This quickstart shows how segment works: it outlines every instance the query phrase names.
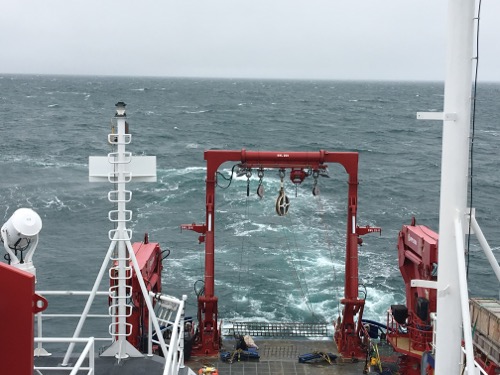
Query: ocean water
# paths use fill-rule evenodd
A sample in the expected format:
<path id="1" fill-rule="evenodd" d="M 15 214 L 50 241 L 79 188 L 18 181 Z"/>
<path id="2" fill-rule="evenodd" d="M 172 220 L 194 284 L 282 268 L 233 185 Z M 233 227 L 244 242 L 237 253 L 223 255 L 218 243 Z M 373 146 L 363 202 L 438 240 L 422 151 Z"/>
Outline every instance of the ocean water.
<path id="1" fill-rule="evenodd" d="M 158 182 L 131 184 L 134 240 L 139 242 L 147 231 L 151 240 L 172 251 L 163 270 L 164 292 L 177 296 L 188 294 L 188 314 L 195 314 L 194 284 L 203 277 L 204 246 L 197 243 L 197 233 L 179 230 L 182 223 L 204 222 L 204 149 L 234 149 L 292 151 L 320 150 L 360 152 L 358 224 L 382 227 L 382 235 L 366 235 L 359 253 L 359 277 L 367 293 L 365 317 L 384 321 L 387 308 L 394 303 L 404 303 L 404 286 L 398 269 L 396 245 L 399 230 L 415 216 L 418 222 L 438 231 L 441 130 L 441 122 L 416 120 L 416 111 L 442 111 L 443 83 L 237 80 L 2 75 L 0 79 L 0 217 L 4 223 L 17 208 L 30 207 L 37 211 L 44 222 L 35 259 L 39 290 L 56 289 L 90 290 L 109 244 L 107 212 L 114 207 L 107 201 L 108 183 L 88 183 L 88 155 L 105 156 L 110 150 L 107 140 L 116 101 L 125 100 L 132 141 L 129 150 L 136 155 L 157 155 Z M 275 321 L 331 321 L 337 317 L 344 280 L 347 176 L 339 166 L 330 166 L 330 178 L 319 179 L 320 197 L 311 195 L 312 178 L 295 188 L 287 178 L 285 188 L 291 201 L 289 215 L 278 218 L 273 209 L 280 185 L 277 172 L 266 172 L 263 182 L 266 194 L 261 201 L 255 194 L 259 180 L 255 172 L 250 181 L 250 196 L 246 197 L 247 177 L 235 178 L 228 190 L 218 189 L 216 199 L 216 289 L 220 317 Z M 473 202 L 480 225 L 499 259 L 500 237 L 500 118 L 497 112 L 500 101 L 500 84 L 482 84 L 478 87 L 474 158 Z M 469 257 L 469 284 L 471 296 L 498 297 L 499 285 L 476 241 L 472 240 Z M 233 164 L 227 163 L 219 170 L 228 178 Z"/>

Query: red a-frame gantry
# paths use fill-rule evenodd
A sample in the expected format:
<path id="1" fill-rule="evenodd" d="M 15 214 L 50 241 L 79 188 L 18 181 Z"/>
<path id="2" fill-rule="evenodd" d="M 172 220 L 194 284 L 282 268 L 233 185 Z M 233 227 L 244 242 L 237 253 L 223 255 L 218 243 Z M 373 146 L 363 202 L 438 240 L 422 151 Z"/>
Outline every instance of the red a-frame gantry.
<path id="1" fill-rule="evenodd" d="M 347 224 L 346 241 L 345 285 L 344 298 L 340 301 L 344 306 L 342 315 L 337 322 L 335 329 L 335 341 L 342 356 L 364 358 L 366 352 L 362 347 L 360 331 L 362 327 L 361 321 L 364 305 L 364 299 L 358 299 L 358 245 L 362 242 L 359 236 L 367 233 L 380 232 L 380 228 L 372 227 L 358 227 L 356 219 L 357 207 L 358 165 L 358 152 L 330 152 L 322 150 L 315 152 L 301 152 L 249 151 L 243 150 L 239 151 L 227 150 L 209 150 L 204 152 L 204 157 L 207 162 L 206 193 L 206 224 L 197 224 L 183 225 L 182 228 L 192 230 L 201 234 L 199 242 L 205 242 L 205 294 L 198 297 L 198 333 L 193 350 L 193 355 L 217 355 L 220 345 L 220 333 L 217 324 L 217 305 L 218 299 L 214 294 L 215 230 L 215 198 L 216 176 L 219 166 L 226 162 L 238 162 L 242 168 L 283 169 L 298 169 L 318 171 L 326 169 L 326 163 L 334 163 L 341 164 L 345 169 L 348 175 Z M 357 314 L 357 323 L 354 322 Z"/>

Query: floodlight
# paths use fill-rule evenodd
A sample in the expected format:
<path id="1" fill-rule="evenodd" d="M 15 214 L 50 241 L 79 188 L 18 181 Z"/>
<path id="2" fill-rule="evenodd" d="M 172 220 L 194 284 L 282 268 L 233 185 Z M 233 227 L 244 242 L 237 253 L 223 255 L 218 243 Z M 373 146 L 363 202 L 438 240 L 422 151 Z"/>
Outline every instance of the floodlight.
<path id="1" fill-rule="evenodd" d="M 115 117 L 125 117 L 126 115 L 126 111 L 125 109 L 126 105 L 127 104 L 122 101 L 116 103 L 116 112 Z"/>
<path id="2" fill-rule="evenodd" d="M 32 258 L 38 243 L 38 235 L 42 228 L 42 221 L 39 215 L 31 209 L 27 208 L 21 208 L 16 211 L 1 228 L 1 238 L 5 249 L 9 256 L 9 263 L 16 268 L 22 269 L 35 275 L 35 268 L 32 263 Z M 24 254 L 25 250 L 28 253 Z"/>

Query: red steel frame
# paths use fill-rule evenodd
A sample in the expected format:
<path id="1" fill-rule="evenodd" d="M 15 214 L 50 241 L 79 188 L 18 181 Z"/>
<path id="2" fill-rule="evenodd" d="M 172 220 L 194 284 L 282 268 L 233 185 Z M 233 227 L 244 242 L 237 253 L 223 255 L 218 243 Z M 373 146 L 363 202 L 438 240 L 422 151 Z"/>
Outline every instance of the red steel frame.
<path id="1" fill-rule="evenodd" d="M 34 366 L 34 315 L 46 309 L 48 305 L 47 300 L 43 297 L 35 293 L 35 276 L 6 264 L 0 262 L 0 295 L 2 299 L 0 306 L 1 317 L 0 322 L 0 331 L 2 335 L 2 345 L 0 345 L 0 374 L 32 375 Z"/>
<path id="2" fill-rule="evenodd" d="M 216 355 L 219 349 L 220 339 L 220 333 L 217 324 L 217 305 L 218 299 L 215 295 L 214 287 L 215 243 L 214 235 L 215 231 L 215 199 L 216 173 L 221 164 L 231 161 L 241 163 L 244 168 L 268 168 L 283 169 L 300 168 L 317 170 L 326 168 L 325 163 L 334 163 L 341 164 L 345 169 L 348 175 L 347 224 L 346 239 L 345 287 L 344 298 L 340 301 L 344 305 L 343 314 L 336 326 L 335 339 L 340 353 L 346 356 L 364 358 L 365 352 L 362 348 L 360 336 L 361 320 L 364 304 L 364 300 L 358 298 L 358 245 L 362 242 L 359 236 L 370 232 L 380 232 L 380 228 L 360 227 L 356 226 L 358 177 L 358 152 L 330 152 L 322 150 L 315 152 L 304 152 L 248 151 L 244 150 L 239 151 L 233 150 L 213 150 L 205 151 L 204 157 L 207 163 L 206 192 L 206 220 L 204 225 L 184 225 L 183 229 L 190 229 L 202 234 L 199 242 L 205 242 L 205 295 L 198 298 L 198 338 L 193 349 L 193 355 Z M 354 321 L 358 314 L 358 324 Z"/>

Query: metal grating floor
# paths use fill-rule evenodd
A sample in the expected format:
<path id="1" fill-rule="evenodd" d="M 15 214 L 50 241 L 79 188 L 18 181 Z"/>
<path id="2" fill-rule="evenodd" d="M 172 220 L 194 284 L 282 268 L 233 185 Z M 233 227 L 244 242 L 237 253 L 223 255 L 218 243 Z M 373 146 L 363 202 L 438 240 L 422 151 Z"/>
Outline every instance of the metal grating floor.
<path id="1" fill-rule="evenodd" d="M 303 364 L 298 362 L 298 355 L 319 351 L 335 353 L 335 346 L 332 340 L 322 340 L 286 339 L 282 340 L 270 339 L 263 340 L 259 338 L 255 340 L 259 348 L 260 360 L 240 361 L 236 359 L 231 363 L 222 362 L 218 357 L 196 357 L 186 362 L 186 368 L 182 370 L 180 374 L 187 374 L 189 366 L 197 375 L 199 370 L 204 364 L 218 368 L 219 375 L 352 375 L 363 374 L 364 361 L 353 363 L 349 360 L 344 362 L 338 359 L 333 365 L 323 361 L 315 363 Z M 151 358 L 127 359 L 118 364 L 113 357 L 96 357 L 96 375 L 123 375 L 127 374 L 142 375 L 162 374 L 163 370 L 163 358 L 155 357 Z M 57 366 L 62 362 L 62 358 L 55 355 L 50 357 L 35 357 L 36 366 Z M 234 347 L 235 340 L 224 342 L 224 350 L 231 351 Z M 56 375 L 69 372 L 45 370 L 44 375 Z M 35 371 L 33 375 L 40 375 Z"/>
<path id="2" fill-rule="evenodd" d="M 321 365 L 315 364 L 301 364 L 297 362 L 283 361 L 262 361 L 258 363 L 240 362 L 236 362 L 232 364 L 218 364 L 218 369 L 219 375 L 318 375 L 335 374 L 339 375 L 362 374 L 364 365 L 359 363 L 353 364 L 337 364 L 331 365 L 325 364 Z"/>
<path id="3" fill-rule="evenodd" d="M 228 336 L 245 335 L 249 335 L 255 338 L 260 337 L 276 338 L 277 337 L 300 337 L 304 338 L 319 337 L 326 337 L 330 336 L 328 328 L 330 325 L 327 323 L 306 323 L 288 322 L 284 323 L 278 322 L 229 322 L 233 326 L 229 329 Z"/>
<path id="4" fill-rule="evenodd" d="M 355 363 L 338 361 L 331 365 L 326 362 L 319 362 L 312 364 L 306 364 L 298 363 L 298 355 L 309 353 L 316 351 L 329 352 L 335 353 L 335 346 L 331 340 L 321 340 L 317 341 L 313 340 L 277 340 L 271 339 L 263 340 L 259 338 L 255 340 L 259 348 L 260 360 L 240 361 L 235 360 L 233 363 L 226 363 L 217 358 L 193 358 L 187 364 L 197 373 L 200 368 L 204 365 L 209 365 L 217 368 L 219 375 L 331 375 L 347 375 L 362 374 L 364 367 L 364 361 Z M 234 348 L 234 341 L 226 341 L 224 344 L 225 350 L 230 351 Z"/>

